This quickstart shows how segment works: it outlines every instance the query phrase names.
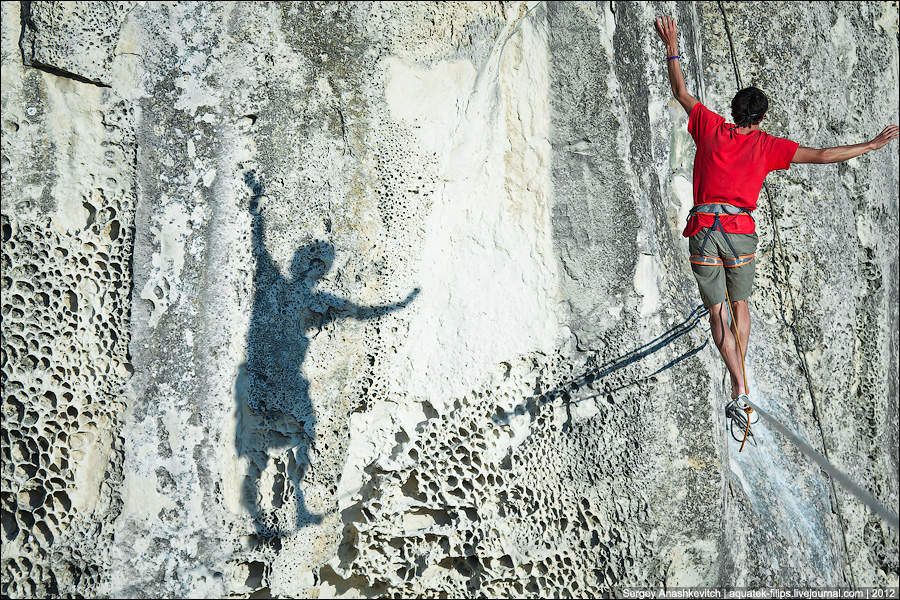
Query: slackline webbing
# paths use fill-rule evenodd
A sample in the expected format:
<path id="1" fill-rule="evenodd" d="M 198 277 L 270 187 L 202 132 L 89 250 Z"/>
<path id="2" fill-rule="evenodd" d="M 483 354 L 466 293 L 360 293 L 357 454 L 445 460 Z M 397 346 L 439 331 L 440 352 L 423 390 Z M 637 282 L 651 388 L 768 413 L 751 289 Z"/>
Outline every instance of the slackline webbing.
<path id="1" fill-rule="evenodd" d="M 823 455 L 814 449 L 789 430 L 776 419 L 751 401 L 747 400 L 748 404 L 775 429 L 788 438 L 801 451 L 828 473 L 838 483 L 896 530 L 900 529 L 898 522 L 898 515 L 881 504 L 867 491 L 853 481 L 845 474 L 832 465 Z"/>

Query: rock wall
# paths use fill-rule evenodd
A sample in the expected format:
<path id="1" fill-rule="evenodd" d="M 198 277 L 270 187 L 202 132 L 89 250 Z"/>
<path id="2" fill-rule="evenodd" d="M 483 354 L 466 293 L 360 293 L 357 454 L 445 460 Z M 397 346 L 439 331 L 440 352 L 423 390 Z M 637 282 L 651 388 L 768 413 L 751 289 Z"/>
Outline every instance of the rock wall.
<path id="1" fill-rule="evenodd" d="M 724 427 L 725 374 L 705 324 L 680 231 L 690 205 L 693 150 L 684 111 L 671 98 L 653 18 L 667 12 L 678 19 L 688 89 L 725 116 L 739 78 L 771 95 L 765 130 L 816 147 L 859 142 L 898 120 L 897 2 L 839 3 L 825 7 L 792 3 L 106 3 L 23 2 L 2 4 L 2 593 L 11 596 L 587 596 L 639 585 L 898 585 L 898 536 L 777 434 L 759 426 L 755 446 L 739 454 Z M 799 165 L 771 174 L 755 215 L 761 237 L 748 367 L 755 400 L 890 507 L 898 503 L 898 152 L 896 144 L 839 165 Z"/>

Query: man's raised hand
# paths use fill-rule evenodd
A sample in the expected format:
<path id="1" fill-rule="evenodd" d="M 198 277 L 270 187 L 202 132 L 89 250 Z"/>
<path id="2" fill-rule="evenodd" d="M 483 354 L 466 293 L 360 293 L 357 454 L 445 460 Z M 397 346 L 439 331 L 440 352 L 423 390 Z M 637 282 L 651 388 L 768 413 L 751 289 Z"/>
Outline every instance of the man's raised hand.
<path id="1" fill-rule="evenodd" d="M 660 16 L 655 22 L 657 32 L 660 37 L 666 46 L 667 55 L 677 55 L 678 43 L 676 24 L 674 18 L 669 16 Z"/>
<path id="2" fill-rule="evenodd" d="M 656 31 L 666 46 L 668 78 L 674 98 L 678 101 L 689 115 L 698 100 L 688 93 L 679 63 L 677 30 L 674 18 L 667 16 L 661 16 L 655 20 Z"/>

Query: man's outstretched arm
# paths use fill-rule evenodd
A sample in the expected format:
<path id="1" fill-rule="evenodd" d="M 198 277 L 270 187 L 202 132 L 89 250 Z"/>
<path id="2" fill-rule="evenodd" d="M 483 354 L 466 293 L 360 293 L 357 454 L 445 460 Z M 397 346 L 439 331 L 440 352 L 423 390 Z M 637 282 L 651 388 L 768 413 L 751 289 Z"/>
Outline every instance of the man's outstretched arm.
<path id="1" fill-rule="evenodd" d="M 386 314 L 405 308 L 420 293 L 420 288 L 417 287 L 403 300 L 395 304 L 374 306 L 360 306 L 347 300 L 339 298 L 327 293 L 318 293 L 316 298 L 336 311 L 337 315 L 329 311 L 323 320 L 323 323 L 337 318 L 346 316 L 360 320 L 366 320 L 380 317 Z"/>
<path id="2" fill-rule="evenodd" d="M 841 162 L 854 158 L 869 151 L 879 149 L 898 136 L 898 126 L 894 125 L 885 128 L 877 137 L 870 141 L 858 144 L 820 149 L 799 146 L 791 162 L 796 163 L 814 163 L 821 164 Z"/>
<path id="3" fill-rule="evenodd" d="M 657 32 L 665 45 L 669 80 L 674 97 L 684 108 L 689 115 L 694 107 L 699 101 L 688 93 L 686 87 L 678 58 L 669 58 L 678 55 L 678 43 L 675 19 L 666 15 L 657 19 L 655 23 Z"/>

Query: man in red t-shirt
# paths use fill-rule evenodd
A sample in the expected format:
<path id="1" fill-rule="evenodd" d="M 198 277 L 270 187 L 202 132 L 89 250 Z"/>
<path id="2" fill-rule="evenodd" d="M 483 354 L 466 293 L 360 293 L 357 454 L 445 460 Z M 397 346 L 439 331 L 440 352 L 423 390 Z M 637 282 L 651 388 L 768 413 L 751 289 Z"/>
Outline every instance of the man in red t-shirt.
<path id="1" fill-rule="evenodd" d="M 671 16 L 656 19 L 656 29 L 666 47 L 669 78 L 673 95 L 689 114 L 688 129 L 696 144 L 693 174 L 694 205 L 683 234 L 690 239 L 690 261 L 704 305 L 708 307 L 713 338 L 731 375 L 732 399 L 746 400 L 747 390 L 743 375 L 743 359 L 746 354 L 750 332 L 750 316 L 747 300 L 752 290 L 757 239 L 752 215 L 765 177 L 770 171 L 788 168 L 791 163 L 826 163 L 841 162 L 882 147 L 898 136 L 898 126 L 888 126 L 872 141 L 854 145 L 820 149 L 807 148 L 787 139 L 769 135 L 758 128 L 768 109 L 767 95 L 755 87 L 744 88 L 737 93 L 730 105 L 735 124 L 728 124 L 724 118 L 711 111 L 687 92 L 679 64 L 676 24 Z M 733 319 L 730 328 L 726 326 L 729 309 L 726 299 L 732 303 Z"/>

